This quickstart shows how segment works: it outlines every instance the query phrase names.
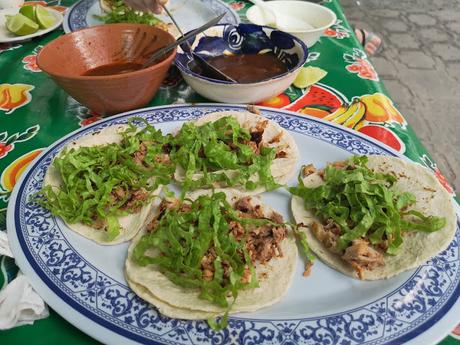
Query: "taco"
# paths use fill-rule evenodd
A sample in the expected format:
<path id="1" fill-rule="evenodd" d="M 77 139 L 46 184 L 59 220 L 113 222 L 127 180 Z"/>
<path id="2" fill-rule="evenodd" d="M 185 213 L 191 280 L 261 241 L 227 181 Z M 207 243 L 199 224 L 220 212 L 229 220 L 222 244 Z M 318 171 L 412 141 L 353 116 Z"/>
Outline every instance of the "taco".
<path id="1" fill-rule="evenodd" d="M 134 239 L 129 248 L 125 268 L 125 276 L 130 286 L 139 296 L 158 308 L 160 312 L 169 317 L 187 319 L 202 319 L 230 313 L 254 311 L 273 304 L 280 300 L 287 291 L 292 280 L 296 267 L 297 249 L 293 235 L 283 221 L 282 216 L 262 204 L 257 198 L 249 196 L 235 196 L 227 191 L 210 194 L 194 194 L 191 199 L 164 199 L 156 209 L 154 218 Z"/>
<path id="2" fill-rule="evenodd" d="M 268 190 L 272 190 L 287 182 L 293 175 L 299 154 L 295 141 L 289 133 L 273 121 L 258 115 L 248 112 L 225 111 L 209 114 L 195 121 L 185 123 L 174 138 L 173 143 L 174 151 L 170 154 L 177 165 L 175 178 L 185 190 L 192 190 L 204 188 L 232 188 L 240 192 L 254 195 Z"/>
<path id="3" fill-rule="evenodd" d="M 107 24 L 114 23 L 133 23 L 150 25 L 168 32 L 172 34 L 175 38 L 181 36 L 176 27 L 171 23 L 165 23 L 157 16 L 150 12 L 144 12 L 136 10 L 127 5 L 123 0 L 99 0 L 99 4 L 102 11 L 102 15 L 95 15 L 93 16 Z"/>
<path id="4" fill-rule="evenodd" d="M 453 239 L 456 231 L 456 215 L 449 195 L 432 173 L 423 167 L 394 157 L 380 156 L 355 156 L 346 161 L 333 163 L 318 171 L 312 166 L 305 167 L 298 187 L 289 188 L 292 194 L 292 211 L 296 222 L 302 224 L 301 230 L 305 231 L 309 247 L 320 259 L 333 268 L 347 275 L 364 280 L 375 280 L 388 278 L 418 266 L 445 249 Z"/>
<path id="5" fill-rule="evenodd" d="M 131 239 L 141 228 L 147 220 L 152 206 L 152 201 L 161 185 L 168 184 L 172 179 L 174 166 L 169 158 L 167 141 L 169 137 L 161 135 L 161 132 L 148 125 L 142 129 L 131 125 L 108 127 L 99 132 L 84 136 L 66 146 L 53 161 L 46 173 L 43 188 L 34 198 L 41 205 L 51 211 L 53 215 L 61 217 L 69 228 L 83 236 L 101 244 L 117 244 Z"/>

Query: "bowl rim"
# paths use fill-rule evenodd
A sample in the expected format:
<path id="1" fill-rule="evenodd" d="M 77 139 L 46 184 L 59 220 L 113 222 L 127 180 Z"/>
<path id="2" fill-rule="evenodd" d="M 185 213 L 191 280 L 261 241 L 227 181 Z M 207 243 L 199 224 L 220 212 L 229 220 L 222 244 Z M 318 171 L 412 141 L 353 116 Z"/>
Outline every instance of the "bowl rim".
<path id="1" fill-rule="evenodd" d="M 84 31 L 89 31 L 101 27 L 126 26 L 135 28 L 136 27 L 148 27 L 163 31 L 172 37 L 173 41 L 177 40 L 168 31 L 152 26 L 146 24 L 126 23 L 112 23 L 108 24 L 102 24 L 86 28 L 62 35 L 51 41 L 41 48 L 37 55 L 36 62 L 41 70 L 53 77 L 73 79 L 74 80 L 92 80 L 123 79 L 127 77 L 140 75 L 149 71 L 155 70 L 171 63 L 175 59 L 177 51 L 177 47 L 173 49 L 165 59 L 154 65 L 131 72 L 119 74 L 95 76 L 90 76 L 69 74 L 53 73 L 45 70 L 40 63 L 42 52 L 50 45 L 60 40 L 64 40 L 71 36 L 75 36 Z"/>
<path id="2" fill-rule="evenodd" d="M 334 24 L 338 20 L 337 16 L 335 12 L 329 8 L 323 5 L 306 1 L 298 0 L 274 0 L 270 1 L 267 1 L 267 5 L 270 5 L 270 3 L 285 2 L 290 2 L 294 3 L 303 4 L 300 6 L 310 7 L 314 7 L 325 11 L 332 15 L 332 20 L 326 25 L 316 28 L 308 30 L 302 30 L 290 31 L 287 33 L 299 34 L 312 33 L 316 33 L 324 30 L 328 28 Z M 247 11 L 248 14 L 254 8 L 258 6 L 252 5 Z M 250 20 L 252 19 L 246 15 L 249 22 L 255 24 Z"/>
<path id="3" fill-rule="evenodd" d="M 177 55 L 175 59 L 175 64 L 178 69 L 183 73 L 193 78 L 199 79 L 210 84 L 221 84 L 237 86 L 248 86 L 263 85 L 267 83 L 281 79 L 303 67 L 307 60 L 309 55 L 309 49 L 305 43 L 299 38 L 291 34 L 269 26 L 253 24 L 254 23 L 240 23 L 236 25 L 234 24 L 222 23 L 224 24 L 217 24 L 207 29 L 206 31 L 216 27 L 219 27 L 227 25 L 232 25 L 236 27 L 245 26 L 254 26 L 262 28 L 267 28 L 276 31 L 282 32 L 290 37 L 300 45 L 303 51 L 304 55 L 303 59 L 299 59 L 299 62 L 292 69 L 277 76 L 264 80 L 258 82 L 246 83 L 235 83 L 233 82 L 215 79 L 203 76 L 187 68 L 180 63 L 177 62 Z M 179 53 L 177 54 L 188 55 L 185 53 Z"/>

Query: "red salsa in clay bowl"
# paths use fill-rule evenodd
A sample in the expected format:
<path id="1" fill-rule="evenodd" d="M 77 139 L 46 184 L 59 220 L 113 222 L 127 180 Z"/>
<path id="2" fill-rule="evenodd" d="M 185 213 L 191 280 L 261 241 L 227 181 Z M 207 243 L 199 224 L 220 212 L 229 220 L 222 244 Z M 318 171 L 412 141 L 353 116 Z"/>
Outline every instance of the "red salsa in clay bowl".
<path id="1" fill-rule="evenodd" d="M 46 45 L 38 54 L 37 61 L 40 68 L 52 77 L 54 81 L 75 99 L 93 111 L 102 114 L 112 114 L 142 107 L 151 100 L 160 86 L 176 54 L 176 50 L 168 53 L 152 66 L 142 68 L 143 63 L 157 50 L 175 41 L 174 37 L 166 31 L 145 24 L 105 24 L 74 32 L 60 37 Z"/>

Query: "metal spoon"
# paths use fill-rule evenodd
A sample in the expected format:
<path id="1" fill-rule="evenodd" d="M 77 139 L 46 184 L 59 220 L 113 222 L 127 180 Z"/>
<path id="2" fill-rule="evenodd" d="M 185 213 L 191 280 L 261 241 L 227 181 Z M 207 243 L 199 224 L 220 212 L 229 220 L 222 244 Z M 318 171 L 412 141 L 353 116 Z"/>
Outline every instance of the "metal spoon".
<path id="1" fill-rule="evenodd" d="M 207 62 L 207 61 L 197 54 L 193 52 L 192 48 L 188 40 L 186 43 L 189 49 L 189 53 L 193 59 L 188 63 L 190 70 L 201 70 L 202 74 L 211 78 L 228 81 L 236 83 L 236 81 Z M 184 34 L 180 28 L 176 21 L 164 4 L 161 4 L 162 7 L 170 18 L 178 30 L 181 35 L 184 36 Z"/>
<path id="2" fill-rule="evenodd" d="M 225 15 L 223 12 L 222 14 L 211 20 L 200 27 L 179 38 L 174 42 L 167 45 L 161 48 L 152 54 L 144 63 L 141 68 L 145 68 L 150 66 L 156 63 L 156 60 L 176 47 L 181 44 L 218 23 Z"/>

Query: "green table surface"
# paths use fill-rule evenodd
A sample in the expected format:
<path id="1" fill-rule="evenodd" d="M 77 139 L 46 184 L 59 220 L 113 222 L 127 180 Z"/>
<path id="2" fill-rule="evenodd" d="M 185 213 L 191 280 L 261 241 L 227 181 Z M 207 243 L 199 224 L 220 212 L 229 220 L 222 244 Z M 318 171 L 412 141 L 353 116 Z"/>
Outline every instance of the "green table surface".
<path id="1" fill-rule="evenodd" d="M 350 120 L 342 125 L 355 129 L 391 146 L 411 159 L 431 169 L 449 192 L 453 191 L 426 150 L 421 144 L 413 130 L 392 102 L 384 86 L 356 38 L 337 0 L 326 0 L 321 2 L 337 14 L 338 20 L 331 28 L 325 31 L 320 41 L 311 48 L 309 57 L 306 65 L 319 67 L 328 72 L 320 82 L 309 89 L 300 89 L 292 86 L 282 94 L 264 102 L 263 105 L 291 110 L 341 123 L 333 114 L 340 106 L 349 108 L 359 101 L 366 105 L 366 113 L 359 122 Z M 100 115 L 81 105 L 53 82 L 36 64 L 36 53 L 46 44 L 64 33 L 59 29 L 51 33 L 20 44 L 0 44 L 0 172 L 0 229 L 5 229 L 6 209 L 10 192 L 15 182 L 28 163 L 43 149 L 66 134 L 99 119 Z M 97 342 L 80 331 L 51 310 L 49 318 L 35 322 L 32 326 L 23 326 L 0 332 L 0 344 L 88 344 Z M 195 93 L 181 78 L 177 69 L 171 69 L 167 78 L 149 106 L 189 102 L 210 102 Z M 16 276 L 17 269 L 12 258 L 0 257 L 0 288 Z M 251 5 L 248 1 L 225 0 L 240 16 L 242 20 L 246 20 L 245 13 Z M 460 337 L 452 333 L 443 340 L 442 344 L 460 344 Z M 63 0 L 61 11 L 72 5 L 75 1 Z M 459 326 L 455 333 L 460 334 Z"/>

